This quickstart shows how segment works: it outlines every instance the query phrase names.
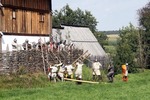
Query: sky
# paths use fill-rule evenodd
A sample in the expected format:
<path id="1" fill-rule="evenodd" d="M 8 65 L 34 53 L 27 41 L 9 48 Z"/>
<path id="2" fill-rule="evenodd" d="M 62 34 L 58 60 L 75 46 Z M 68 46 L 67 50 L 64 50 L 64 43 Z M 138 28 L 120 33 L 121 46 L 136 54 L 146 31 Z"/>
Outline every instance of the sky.
<path id="1" fill-rule="evenodd" d="M 86 11 L 90 11 L 93 16 L 97 19 L 98 23 L 97 27 L 98 31 L 104 31 L 115 30 L 119 30 L 121 28 L 129 25 L 129 23 L 131 23 L 136 27 L 138 27 L 138 14 L 137 10 L 138 10 L 145 6 L 150 0 L 52 0 L 52 10 L 58 10 L 58 11 L 68 4 L 69 5 L 71 9 L 75 10 L 75 9 L 79 8 L 83 11 L 88 10 Z"/>

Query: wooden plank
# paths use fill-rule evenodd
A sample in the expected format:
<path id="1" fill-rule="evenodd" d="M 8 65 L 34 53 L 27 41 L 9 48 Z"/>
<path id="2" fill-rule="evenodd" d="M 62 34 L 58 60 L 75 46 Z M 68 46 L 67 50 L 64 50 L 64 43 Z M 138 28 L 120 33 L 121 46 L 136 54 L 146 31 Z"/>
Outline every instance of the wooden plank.
<path id="1" fill-rule="evenodd" d="M 44 26 L 45 24 L 44 28 L 45 26 L 45 30 L 44 34 L 49 34 L 50 33 L 49 30 L 50 26 L 49 21 L 50 23 L 49 18 L 49 13 L 46 13 L 45 15 L 45 19 Z"/>
<path id="2" fill-rule="evenodd" d="M 16 15 L 16 19 L 12 19 L 12 31 L 13 33 L 17 33 L 18 27 L 17 20 L 18 22 L 17 18 L 18 20 L 17 15 L 17 13 L 19 12 L 15 11 Z"/>
<path id="3" fill-rule="evenodd" d="M 84 56 L 88 51 L 87 49 L 82 55 L 79 55 L 81 56 L 77 58 L 72 64 L 73 66 L 79 59 L 80 61 L 80 58 Z"/>
<path id="4" fill-rule="evenodd" d="M 50 31 L 51 25 L 50 14 L 48 12 L 48 18 L 47 25 L 48 23 L 47 27 L 48 25 L 47 33 L 50 34 L 52 32 Z"/>
<path id="5" fill-rule="evenodd" d="M 3 31 L 8 32 L 7 28 L 8 29 L 7 27 L 8 25 L 7 21 L 8 23 L 8 17 L 7 19 L 8 15 L 7 8 L 5 8 L 5 16 L 4 14 L 5 18 L 4 16 L 5 23 L 5 27 L 4 25 L 5 29 L 5 30 Z"/>
<path id="6" fill-rule="evenodd" d="M 9 8 L 5 8 L 5 32 L 12 32 L 12 19 L 11 21 L 12 17 L 12 14 L 10 9 Z"/>
<path id="7" fill-rule="evenodd" d="M 35 26 L 36 22 L 36 13 L 34 12 L 32 12 L 32 34 L 35 34 L 36 32 L 36 24 Z"/>
<path id="8" fill-rule="evenodd" d="M 18 10 L 17 17 L 16 21 L 17 19 L 17 25 L 18 25 L 17 29 L 17 33 L 22 33 L 22 19 L 23 13 L 22 15 L 22 10 Z"/>
<path id="9" fill-rule="evenodd" d="M 8 15 L 9 13 L 8 22 L 8 32 L 12 32 L 12 9 L 8 9 Z"/>
<path id="10" fill-rule="evenodd" d="M 40 34 L 40 25 L 39 20 L 40 22 L 40 17 L 38 16 L 40 16 L 38 12 L 37 14 L 37 33 Z"/>
<path id="11" fill-rule="evenodd" d="M 1 7 L 0 10 L 0 31 L 2 31 L 2 16 L 3 18 L 2 14 Z"/>
<path id="12" fill-rule="evenodd" d="M 22 10 L 22 32 L 25 33 L 26 31 L 26 22 L 27 24 L 26 19 L 26 11 L 24 10 Z"/>
<path id="13" fill-rule="evenodd" d="M 3 8 L 4 17 L 3 15 L 2 17 L 2 21 L 1 19 L 2 23 L 1 21 L 2 25 L 1 23 L 2 27 L 2 31 L 5 31 L 5 8 Z"/>
<path id="14" fill-rule="evenodd" d="M 44 20 L 43 27 L 44 31 L 43 29 L 43 34 L 47 34 L 47 28 L 48 28 L 47 24 L 48 20 L 48 16 L 46 12 L 44 15 Z"/>
<path id="15" fill-rule="evenodd" d="M 26 20 L 27 18 L 26 22 L 27 20 L 26 26 L 26 30 L 27 28 L 26 32 L 31 34 L 31 11 L 28 11 L 26 12 L 27 14 L 26 18 L 27 16 Z"/>
<path id="16" fill-rule="evenodd" d="M 12 31 L 13 33 L 17 33 L 17 24 L 15 23 L 17 23 L 15 18 L 14 20 L 13 18 L 12 25 Z"/>
<path id="17" fill-rule="evenodd" d="M 38 17 L 38 12 L 35 12 L 35 19 L 36 17 L 35 24 L 35 34 L 37 34 L 39 29 L 38 28 L 38 19 L 39 15 Z"/>
<path id="18" fill-rule="evenodd" d="M 99 84 L 99 82 L 88 81 L 82 80 L 78 80 L 74 79 L 64 78 L 64 80 L 72 81 L 76 82 L 89 83 L 95 84 Z"/>
<path id="19" fill-rule="evenodd" d="M 50 17 L 49 22 L 50 25 L 49 26 L 50 29 L 49 30 L 50 34 L 52 34 L 52 13 L 50 12 L 49 16 L 50 14 L 49 19 Z"/>
<path id="20" fill-rule="evenodd" d="M 42 25 L 41 18 L 41 14 L 39 14 L 39 29 L 41 35 L 42 33 Z"/>

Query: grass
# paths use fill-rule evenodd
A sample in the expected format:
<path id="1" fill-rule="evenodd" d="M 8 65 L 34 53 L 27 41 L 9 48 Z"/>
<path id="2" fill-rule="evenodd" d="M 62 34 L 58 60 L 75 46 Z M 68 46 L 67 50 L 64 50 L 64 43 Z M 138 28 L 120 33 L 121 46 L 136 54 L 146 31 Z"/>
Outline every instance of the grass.
<path id="1" fill-rule="evenodd" d="M 150 70 L 146 70 L 145 72 L 133 74 L 129 74 L 129 81 L 127 82 L 122 82 L 121 77 L 121 75 L 117 75 L 116 74 L 114 83 L 100 82 L 102 83 L 96 84 L 91 84 L 83 83 L 82 85 L 78 85 L 74 82 L 65 81 L 67 82 L 65 82 L 51 83 L 47 81 L 44 81 L 46 85 L 37 87 L 28 88 L 24 87 L 25 88 L 16 87 L 9 89 L 1 88 L 0 91 L 0 100 L 149 100 L 150 96 L 149 93 L 150 95 L 150 74 L 149 76 Z M 37 84 L 42 84 L 40 82 L 38 83 L 36 80 Z"/>
<path id="2" fill-rule="evenodd" d="M 117 34 L 109 34 L 108 36 L 107 34 L 108 40 L 108 45 L 103 46 L 105 47 L 105 50 L 106 52 L 111 54 L 111 56 L 115 56 L 116 50 L 117 40 L 119 37 L 119 35 Z"/>
<path id="3" fill-rule="evenodd" d="M 118 34 L 115 34 L 111 35 L 107 35 L 108 39 L 108 44 L 111 45 L 116 45 L 117 41 L 118 37 L 119 38 Z"/>

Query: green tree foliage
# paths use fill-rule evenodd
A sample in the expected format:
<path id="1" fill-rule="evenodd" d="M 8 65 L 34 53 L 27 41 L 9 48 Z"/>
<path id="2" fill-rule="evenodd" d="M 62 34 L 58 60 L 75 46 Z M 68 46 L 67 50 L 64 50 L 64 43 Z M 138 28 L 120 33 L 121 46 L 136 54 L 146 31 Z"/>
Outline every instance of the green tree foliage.
<path id="1" fill-rule="evenodd" d="M 137 64 L 136 63 L 135 59 L 137 55 L 138 45 L 139 44 L 138 41 L 138 29 L 136 29 L 132 24 L 128 25 L 130 26 L 124 27 L 119 31 L 120 33 L 120 37 L 117 42 L 116 52 L 116 56 L 114 58 L 114 62 L 116 66 L 114 67 L 116 67 L 116 71 L 117 73 L 121 71 L 121 65 L 127 63 L 129 63 L 129 68 L 130 66 L 129 71 L 131 72 L 135 71 L 135 68 Z"/>
<path id="2" fill-rule="evenodd" d="M 142 27 L 144 31 L 141 35 L 142 35 L 142 43 L 143 47 L 142 45 L 144 52 L 143 50 L 144 55 L 143 53 L 144 57 L 145 60 L 146 58 L 146 68 L 150 68 L 150 59 L 149 61 L 150 57 L 150 1 L 146 6 L 138 10 L 139 18 L 139 23 L 141 27 Z"/>
<path id="3" fill-rule="evenodd" d="M 108 38 L 106 34 L 102 32 L 95 32 L 94 34 L 98 41 L 101 45 L 104 49 L 104 45 L 108 45 Z"/>
<path id="4" fill-rule="evenodd" d="M 97 22 L 96 18 L 92 15 L 90 11 L 83 11 L 80 9 L 79 8 L 75 10 L 73 10 L 68 6 L 70 5 L 67 5 L 63 7 L 60 11 L 56 10 L 53 12 L 53 17 L 52 19 L 53 27 L 57 27 L 61 25 L 60 24 L 72 25 L 87 26 L 88 26 L 93 33 L 97 30 L 96 27 L 98 22 Z"/>

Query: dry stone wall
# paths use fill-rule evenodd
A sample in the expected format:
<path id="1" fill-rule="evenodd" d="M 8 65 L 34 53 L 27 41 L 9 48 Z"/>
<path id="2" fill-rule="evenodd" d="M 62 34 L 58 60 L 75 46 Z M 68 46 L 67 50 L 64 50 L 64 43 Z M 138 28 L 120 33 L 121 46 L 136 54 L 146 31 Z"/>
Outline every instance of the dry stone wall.
<path id="1" fill-rule="evenodd" d="M 0 74 L 4 74 L 19 73 L 21 74 L 26 73 L 33 73 L 38 71 L 42 71 L 42 73 L 45 65 L 46 70 L 50 63 L 51 64 L 58 63 L 60 61 L 64 63 L 67 63 L 68 61 L 72 62 L 76 59 L 81 55 L 82 55 L 83 52 L 84 51 L 75 49 L 71 51 L 73 52 L 64 51 L 58 52 L 43 52 L 36 50 L 24 51 L 26 50 L 16 51 L 10 52 L 0 53 Z"/>

